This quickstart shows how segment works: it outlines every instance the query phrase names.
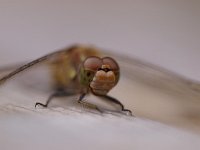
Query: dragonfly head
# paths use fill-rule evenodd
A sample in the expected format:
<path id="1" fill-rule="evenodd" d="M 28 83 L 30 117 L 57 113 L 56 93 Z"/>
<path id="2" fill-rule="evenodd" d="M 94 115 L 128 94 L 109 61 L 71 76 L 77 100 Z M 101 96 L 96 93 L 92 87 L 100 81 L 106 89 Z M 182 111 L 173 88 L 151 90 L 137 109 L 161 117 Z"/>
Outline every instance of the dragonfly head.
<path id="1" fill-rule="evenodd" d="M 105 95 L 118 83 L 119 77 L 119 67 L 117 63 L 114 59 L 110 57 L 106 57 L 102 58 L 91 56 L 93 57 L 88 57 L 83 63 L 81 71 L 81 77 L 80 75 L 81 84 L 88 86 L 94 94 L 99 95 Z"/>

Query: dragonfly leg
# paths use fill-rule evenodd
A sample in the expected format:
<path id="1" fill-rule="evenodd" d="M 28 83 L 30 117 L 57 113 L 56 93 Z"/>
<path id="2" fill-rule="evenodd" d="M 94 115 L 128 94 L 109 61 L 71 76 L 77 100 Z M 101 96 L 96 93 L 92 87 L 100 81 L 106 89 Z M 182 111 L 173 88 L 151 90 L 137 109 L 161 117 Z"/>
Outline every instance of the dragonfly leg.
<path id="1" fill-rule="evenodd" d="M 82 93 L 84 94 L 81 94 L 78 100 L 78 104 L 79 103 L 89 108 L 91 108 L 95 109 L 101 113 L 102 113 L 102 109 L 101 111 L 96 105 L 83 101 L 84 96 L 85 98 L 86 93 Z"/>
<path id="2" fill-rule="evenodd" d="M 128 109 L 125 109 L 124 105 L 118 100 L 117 99 L 107 95 L 106 95 L 102 96 L 102 97 L 110 101 L 115 103 L 116 104 L 120 106 L 122 111 L 127 112 L 132 116 L 132 111 Z"/>
<path id="3" fill-rule="evenodd" d="M 39 105 L 44 107 L 48 107 L 48 105 L 53 98 L 58 97 L 66 96 L 73 95 L 69 93 L 64 91 L 56 91 L 56 92 L 51 95 L 50 95 L 45 104 L 38 102 L 35 103 L 35 108 Z"/>

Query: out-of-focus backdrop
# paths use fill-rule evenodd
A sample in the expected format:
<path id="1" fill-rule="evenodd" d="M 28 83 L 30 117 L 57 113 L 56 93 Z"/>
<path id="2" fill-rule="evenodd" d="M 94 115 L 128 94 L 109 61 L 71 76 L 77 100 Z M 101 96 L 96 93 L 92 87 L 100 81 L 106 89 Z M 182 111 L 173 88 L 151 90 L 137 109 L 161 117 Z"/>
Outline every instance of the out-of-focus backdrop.
<path id="1" fill-rule="evenodd" d="M 146 61 L 163 67 L 187 77 L 200 81 L 200 71 L 199 67 L 200 61 L 200 16 L 200 1 L 192 0 L 166 0 L 162 1 L 156 0 L 126 0 L 122 1 L 108 0 L 95 1 L 93 0 L 55 0 L 43 0 L 39 1 L 31 0 L 0 0 L 0 9 L 0 59 L 1 65 L 16 62 L 29 60 L 59 48 L 64 47 L 73 43 L 83 43 L 92 44 L 124 54 L 140 58 Z"/>
<path id="2" fill-rule="evenodd" d="M 26 62 L 32 60 L 55 50 L 77 43 L 93 45 L 109 51 L 110 55 L 116 56 L 121 66 L 122 77 L 119 83 L 109 94 L 117 98 L 136 115 L 136 118 L 127 117 L 120 114 L 106 114 L 91 113 L 79 106 L 74 99 L 56 99 L 48 109 L 35 109 L 34 105 L 36 101 L 44 102 L 49 95 L 47 91 L 42 91 L 43 86 L 49 87 L 43 83 L 47 76 L 42 76 L 37 72 L 27 72 L 0 87 L 0 134 L 0 145 L 5 149 L 54 149 L 60 148 L 83 149 L 98 149 L 182 149 L 199 149 L 200 117 L 200 71 L 199 67 L 200 61 L 200 1 L 190 0 L 129 0 L 120 1 L 108 0 L 65 0 L 37 0 L 0 0 L 0 69 L 21 62 Z M 39 72 L 46 73 L 41 67 Z M 128 59 L 132 57 L 137 59 Z"/>

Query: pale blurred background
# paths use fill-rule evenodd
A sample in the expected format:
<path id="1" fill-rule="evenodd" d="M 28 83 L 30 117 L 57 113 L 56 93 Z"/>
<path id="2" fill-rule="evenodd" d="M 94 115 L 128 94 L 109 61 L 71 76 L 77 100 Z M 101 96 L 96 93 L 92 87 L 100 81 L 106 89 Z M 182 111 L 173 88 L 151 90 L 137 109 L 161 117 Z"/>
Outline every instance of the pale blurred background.
<path id="1" fill-rule="evenodd" d="M 26 61 L 37 57 L 59 48 L 75 43 L 81 43 L 92 44 L 100 47 L 136 57 L 151 63 L 158 65 L 192 79 L 200 81 L 200 71 L 199 67 L 200 61 L 200 8 L 200 1 L 196 0 L 127 0 L 120 1 L 118 0 L 69 0 L 42 0 L 38 1 L 32 0 L 0 0 L 0 59 L 1 65 L 12 64 L 13 62 Z"/>
<path id="2" fill-rule="evenodd" d="M 30 80 L 40 87 L 40 80 L 36 80 L 40 75 L 30 73 L 23 77 L 19 77 L 17 82 L 12 81 L 10 85 L 2 86 L 0 91 L 1 95 L 0 108 L 1 119 L 0 130 L 5 136 L 0 136 L 0 144 L 3 144 L 3 149 L 15 147 L 22 149 L 30 144 L 34 150 L 36 146 L 34 142 L 41 144 L 41 149 L 46 147 L 45 143 L 50 144 L 49 149 L 55 149 L 54 146 L 69 147 L 76 147 L 88 149 L 89 141 L 93 141 L 93 145 L 99 146 L 99 149 L 106 149 L 103 145 L 107 142 L 107 149 L 181 149 L 199 149 L 200 117 L 199 85 L 191 84 L 190 80 L 200 83 L 200 71 L 199 67 L 200 61 L 200 1 L 196 0 L 125 0 L 121 1 L 113 0 L 65 0 L 42 0 L 38 1 L 34 0 L 4 0 L 0 0 L 0 67 L 2 67 L 20 62 L 26 62 L 53 51 L 70 45 L 76 43 L 87 44 L 91 44 L 100 48 L 138 59 L 143 61 L 129 61 L 121 59 L 124 73 L 125 74 L 120 81 L 118 86 L 111 91 L 110 94 L 121 100 L 127 108 L 131 109 L 137 117 L 133 120 L 125 117 L 107 116 L 94 115 L 89 113 L 82 113 L 83 110 L 69 105 L 65 102 L 60 105 L 53 106 L 48 109 L 35 109 L 34 104 L 36 99 L 42 102 L 45 101 L 47 94 L 41 91 L 25 86 L 20 86 L 20 83 L 25 83 Z M 168 72 L 156 67 L 151 68 L 150 63 L 175 73 L 171 74 Z M 25 139 L 26 144 L 21 143 L 20 139 Z M 36 132 L 36 130 L 41 132 L 46 131 L 44 135 Z M 83 138 L 83 134 L 88 134 L 87 138 Z M 66 145 L 68 140 L 73 142 Z M 192 135 L 195 131 L 199 135 Z M 76 140 L 81 143 L 79 146 L 76 142 Z M 56 141 L 54 136 L 58 136 Z M 38 133 L 41 137 L 37 138 Z M 75 136 L 74 140 L 70 138 Z M 189 131 L 186 135 L 185 131 Z M 29 131 L 29 128 L 34 130 Z M 157 122 L 150 122 L 153 120 Z"/>

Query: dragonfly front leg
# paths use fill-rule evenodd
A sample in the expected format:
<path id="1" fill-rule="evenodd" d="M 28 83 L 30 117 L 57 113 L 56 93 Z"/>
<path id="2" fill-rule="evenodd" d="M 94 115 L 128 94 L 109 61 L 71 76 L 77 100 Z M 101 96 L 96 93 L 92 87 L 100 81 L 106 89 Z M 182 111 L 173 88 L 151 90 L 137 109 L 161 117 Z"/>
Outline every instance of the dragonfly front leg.
<path id="1" fill-rule="evenodd" d="M 78 103 L 82 104 L 83 106 L 87 106 L 86 107 L 95 109 L 101 113 L 102 113 L 102 109 L 101 111 L 96 105 L 83 101 L 84 96 L 85 98 L 86 93 L 82 93 L 84 94 L 81 94 L 78 100 Z"/>
<path id="2" fill-rule="evenodd" d="M 48 103 L 49 104 L 52 99 L 53 101 L 53 98 L 66 96 L 73 95 L 65 91 L 56 91 L 56 92 L 51 95 L 50 95 L 45 104 L 38 102 L 35 103 L 35 108 L 39 105 L 44 107 L 48 107 Z"/>
<path id="3" fill-rule="evenodd" d="M 115 103 L 116 104 L 120 106 L 122 111 L 127 112 L 132 116 L 132 111 L 128 109 L 125 109 L 123 104 L 118 100 L 117 99 L 107 95 L 102 95 L 104 96 L 100 96 L 110 101 Z"/>

